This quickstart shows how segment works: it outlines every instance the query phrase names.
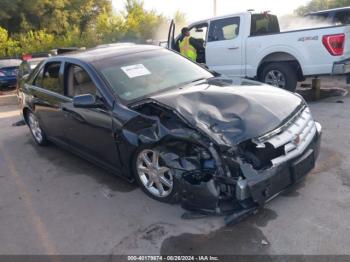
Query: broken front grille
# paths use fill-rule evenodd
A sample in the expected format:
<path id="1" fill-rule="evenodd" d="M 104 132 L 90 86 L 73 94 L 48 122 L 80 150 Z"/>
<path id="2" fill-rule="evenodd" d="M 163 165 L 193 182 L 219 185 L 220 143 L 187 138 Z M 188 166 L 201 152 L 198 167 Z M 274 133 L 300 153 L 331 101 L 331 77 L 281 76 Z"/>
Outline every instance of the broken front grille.
<path id="1" fill-rule="evenodd" d="M 307 106 L 298 117 L 282 132 L 272 137 L 265 141 L 265 143 L 270 143 L 275 149 L 282 147 L 284 148 L 284 154 L 271 160 L 272 165 L 274 166 L 287 161 L 296 157 L 302 153 L 307 147 L 310 144 L 316 133 L 316 125 L 313 119 L 310 111 Z"/>

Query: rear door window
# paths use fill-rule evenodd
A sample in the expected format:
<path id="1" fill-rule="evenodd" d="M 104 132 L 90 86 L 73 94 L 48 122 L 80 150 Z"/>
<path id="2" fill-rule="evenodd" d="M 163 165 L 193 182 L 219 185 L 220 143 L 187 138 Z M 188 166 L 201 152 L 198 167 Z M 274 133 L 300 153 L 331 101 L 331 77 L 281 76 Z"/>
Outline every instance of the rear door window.
<path id="1" fill-rule="evenodd" d="M 350 24 L 350 10 L 343 10 L 345 11 L 336 12 L 334 16 L 334 22 L 337 24 L 345 25 Z"/>
<path id="2" fill-rule="evenodd" d="M 270 34 L 279 33 L 280 31 L 278 19 L 276 16 L 267 14 L 253 14 L 251 17 L 251 36 L 255 36 L 259 35 Z"/>
<path id="3" fill-rule="evenodd" d="M 227 18 L 213 21 L 210 23 L 210 27 L 208 37 L 208 42 L 221 41 L 226 40 L 230 40 L 234 39 L 239 35 L 240 19 L 239 17 L 229 17 L 231 18 Z"/>

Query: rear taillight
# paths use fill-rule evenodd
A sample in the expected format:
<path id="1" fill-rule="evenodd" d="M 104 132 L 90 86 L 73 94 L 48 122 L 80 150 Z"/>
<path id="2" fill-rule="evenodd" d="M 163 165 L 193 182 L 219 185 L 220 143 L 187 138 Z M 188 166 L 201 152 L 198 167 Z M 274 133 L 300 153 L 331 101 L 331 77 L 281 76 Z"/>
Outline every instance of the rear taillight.
<path id="1" fill-rule="evenodd" d="M 343 55 L 344 50 L 345 36 L 344 34 L 339 34 L 335 35 L 327 35 L 323 36 L 323 44 L 332 56 L 339 56 Z"/>

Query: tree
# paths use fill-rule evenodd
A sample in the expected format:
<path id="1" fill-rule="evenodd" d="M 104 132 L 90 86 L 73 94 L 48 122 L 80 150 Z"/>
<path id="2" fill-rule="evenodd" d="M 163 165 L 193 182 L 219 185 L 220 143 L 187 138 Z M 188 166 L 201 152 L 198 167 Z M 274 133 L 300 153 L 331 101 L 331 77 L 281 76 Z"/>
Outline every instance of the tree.
<path id="1" fill-rule="evenodd" d="M 116 42 L 122 39 L 125 35 L 127 29 L 126 26 L 125 19 L 120 15 L 110 15 L 108 11 L 102 11 L 104 12 L 100 13 L 96 19 L 96 35 L 100 40 L 103 43 L 107 43 Z"/>
<path id="2" fill-rule="evenodd" d="M 178 34 L 180 33 L 182 28 L 188 25 L 187 22 L 186 15 L 178 10 L 177 10 L 174 16 L 174 19 L 173 17 L 176 27 L 176 34 Z"/>
<path id="3" fill-rule="evenodd" d="M 125 38 L 132 41 L 140 42 L 144 42 L 145 40 L 152 39 L 156 32 L 157 28 L 161 26 L 161 24 L 165 23 L 166 19 L 164 16 L 158 14 L 153 10 L 149 11 L 144 8 L 144 2 L 137 0 L 127 0 L 125 6 L 126 12 L 124 15 L 127 31 L 125 35 Z"/>
<path id="4" fill-rule="evenodd" d="M 67 10 L 70 14 L 69 20 L 70 24 L 77 25 L 81 33 L 82 32 L 87 31 L 89 26 L 91 26 L 95 23 L 98 16 L 103 12 L 111 16 L 112 16 L 112 7 L 111 0 L 70 0 L 67 6 Z"/>
<path id="5" fill-rule="evenodd" d="M 12 35 L 16 33 L 27 32 L 31 30 L 44 30 L 49 33 L 53 33 L 57 35 L 65 34 L 69 29 L 75 27 L 79 29 L 81 33 L 87 30 L 89 26 L 95 23 L 97 17 L 101 12 L 105 11 L 111 14 L 112 10 L 111 0 L 1 0 L 0 21 L 0 25 L 8 30 L 9 34 Z"/>
<path id="6" fill-rule="evenodd" d="M 5 29 L 1 27 L 0 28 L 0 57 L 8 56 L 12 56 L 17 54 L 20 52 L 19 43 L 19 42 L 9 38 L 8 35 L 8 31 Z"/>
<path id="7" fill-rule="evenodd" d="M 310 12 L 328 9 L 333 8 L 343 7 L 350 6 L 350 0 L 311 0 L 307 5 L 299 7 L 299 8 L 295 10 L 295 13 L 302 16 Z"/>
<path id="8" fill-rule="evenodd" d="M 53 34 L 49 34 L 47 33 L 43 30 L 38 30 L 40 31 L 30 31 L 24 34 L 19 35 L 19 41 L 22 52 L 23 53 L 33 53 L 38 52 L 47 51 L 55 47 L 55 42 L 54 44 L 55 37 Z"/>
<path id="9" fill-rule="evenodd" d="M 74 46 L 79 47 L 92 47 L 104 43 L 109 43 L 121 41 L 132 41 L 138 43 L 143 43 L 150 39 L 155 40 L 165 40 L 169 26 L 169 20 L 165 17 L 153 10 L 145 10 L 143 0 L 126 0 L 125 11 L 120 13 L 113 13 L 111 0 L 0 0 L 1 5 L 0 14 L 0 56 L 20 55 L 23 53 L 44 52 L 54 48 Z M 174 18 L 179 26 L 186 25 L 185 15 L 177 11 Z"/>
<path id="10" fill-rule="evenodd" d="M 177 10 L 174 15 L 174 22 L 178 25 L 183 26 L 187 25 L 187 19 L 185 14 L 178 10 Z"/>

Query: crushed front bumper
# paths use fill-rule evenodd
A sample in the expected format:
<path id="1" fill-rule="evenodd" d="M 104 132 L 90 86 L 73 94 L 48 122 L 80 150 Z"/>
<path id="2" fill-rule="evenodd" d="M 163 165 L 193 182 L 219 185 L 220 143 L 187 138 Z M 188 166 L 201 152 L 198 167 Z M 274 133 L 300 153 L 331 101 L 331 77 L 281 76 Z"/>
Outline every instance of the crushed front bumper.
<path id="1" fill-rule="evenodd" d="M 252 169 L 245 168 L 246 177 L 244 185 L 238 183 L 236 189 L 236 197 L 238 201 L 243 201 L 250 198 L 255 203 L 261 206 L 287 188 L 301 180 L 306 175 L 314 168 L 316 159 L 317 159 L 319 154 L 322 134 L 321 125 L 316 123 L 317 131 L 311 142 L 303 152 L 302 154 L 286 162 L 262 171 L 256 171 Z"/>
<path id="2" fill-rule="evenodd" d="M 304 178 L 314 167 L 320 151 L 321 138 L 322 134 L 321 125 L 316 122 L 316 127 L 317 131 L 309 144 L 301 154 L 294 158 L 265 170 L 254 170 L 250 164 L 244 164 L 241 168 L 246 178 L 241 180 L 230 183 L 229 178 L 224 184 L 234 187 L 235 196 L 234 194 L 231 199 L 232 204 L 230 211 L 223 211 L 221 202 L 222 203 L 215 185 L 214 181 L 212 180 L 195 185 L 182 180 L 183 195 L 182 200 L 182 207 L 190 211 L 204 214 L 223 215 L 227 215 L 226 220 L 227 223 L 236 223 L 246 216 L 252 213 L 285 190 Z"/>

